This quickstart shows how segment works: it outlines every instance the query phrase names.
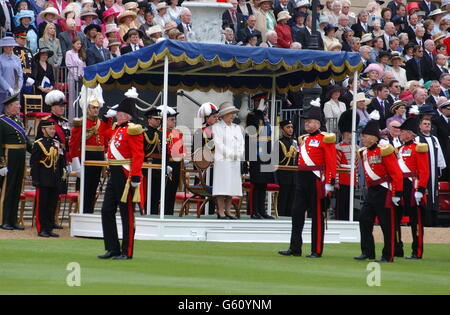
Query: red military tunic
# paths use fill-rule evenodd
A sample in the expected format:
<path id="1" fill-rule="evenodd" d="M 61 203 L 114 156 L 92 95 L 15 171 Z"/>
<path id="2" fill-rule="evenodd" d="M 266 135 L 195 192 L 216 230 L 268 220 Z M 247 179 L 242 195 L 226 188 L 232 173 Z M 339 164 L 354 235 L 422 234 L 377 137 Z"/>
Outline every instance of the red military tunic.
<path id="1" fill-rule="evenodd" d="M 394 147 L 390 144 L 385 146 L 379 145 L 375 145 L 368 149 L 364 147 L 359 152 L 363 163 L 363 167 L 366 181 L 368 187 L 372 187 L 378 185 L 382 185 L 389 189 L 388 183 L 390 183 L 390 189 L 393 195 L 400 197 L 403 190 L 403 176 L 398 164 Z"/>
<path id="2" fill-rule="evenodd" d="M 337 181 L 339 185 L 345 185 L 350 186 L 351 158 L 351 147 L 352 149 L 351 143 L 340 142 L 340 143 L 336 145 L 337 157 L 337 172 L 338 176 Z M 357 159 L 355 159 L 355 168 L 357 168 Z M 355 184 L 357 177 L 355 171 Z"/>
<path id="3" fill-rule="evenodd" d="M 111 124 L 112 120 L 110 120 L 106 123 L 100 119 L 92 120 L 87 119 L 86 124 L 87 124 L 86 141 L 86 151 L 93 150 L 98 151 L 103 146 L 103 152 L 107 150 L 106 146 L 108 142 L 108 132 L 111 128 Z M 71 157 L 72 159 L 77 157 L 81 159 L 81 149 L 82 127 L 82 123 L 81 119 L 77 118 L 74 121 L 74 125 L 71 131 L 71 137 L 69 143 Z"/>
<path id="4" fill-rule="evenodd" d="M 124 165 L 125 174 L 130 178 L 136 176 L 141 177 L 142 173 L 142 165 L 144 160 L 143 141 L 143 131 L 142 126 L 131 123 L 124 123 L 116 128 L 109 144 L 107 154 L 108 161 L 130 159 L 129 165 Z"/>
<path id="5" fill-rule="evenodd" d="M 183 139 L 183 135 L 179 130 L 175 129 L 174 129 L 170 131 L 168 129 L 167 134 L 167 153 L 171 161 L 175 161 L 179 162 L 179 161 L 183 160 L 185 153 L 186 155 L 186 150 Z"/>
<path id="6" fill-rule="evenodd" d="M 316 176 L 320 173 L 320 178 L 325 181 L 326 184 L 334 184 L 337 169 L 336 166 L 336 135 L 329 133 L 321 133 L 319 130 L 311 134 L 304 135 L 299 137 L 299 144 L 300 148 L 299 150 L 298 165 L 300 170 L 310 170 L 315 172 Z"/>
<path id="7" fill-rule="evenodd" d="M 399 165 L 404 177 L 413 178 L 417 178 L 418 182 L 414 188 L 424 194 L 426 190 L 428 184 L 429 176 L 429 168 L 428 145 L 424 143 L 418 143 L 411 141 L 406 143 L 399 148 Z"/>

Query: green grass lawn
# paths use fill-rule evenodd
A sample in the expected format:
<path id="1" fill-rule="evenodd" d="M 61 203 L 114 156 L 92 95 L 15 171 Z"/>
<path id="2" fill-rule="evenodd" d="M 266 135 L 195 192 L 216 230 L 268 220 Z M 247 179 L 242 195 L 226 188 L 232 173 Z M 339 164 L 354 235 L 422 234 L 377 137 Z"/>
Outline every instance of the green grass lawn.
<path id="1" fill-rule="evenodd" d="M 283 257 L 277 254 L 277 250 L 286 248 L 284 244 L 254 244 L 198 242 L 136 241 L 135 258 L 130 261 L 101 261 L 95 256 L 103 253 L 103 242 L 99 240 L 0 240 L 0 294 L 178 294 L 183 295 L 206 294 L 407 294 L 450 294 L 450 245 L 425 245 L 425 259 L 421 261 L 409 261 L 398 258 L 395 263 L 381 265 L 381 287 L 369 287 L 365 281 L 369 273 L 366 262 L 353 261 L 352 257 L 359 254 L 359 244 L 326 245 L 324 258 L 318 259 L 309 259 L 302 257 Z M 65 279 L 69 273 L 66 268 L 71 261 L 81 264 L 81 287 L 68 287 Z M 310 249 L 308 243 L 303 251 Z M 378 254 L 381 249 L 378 243 Z"/>

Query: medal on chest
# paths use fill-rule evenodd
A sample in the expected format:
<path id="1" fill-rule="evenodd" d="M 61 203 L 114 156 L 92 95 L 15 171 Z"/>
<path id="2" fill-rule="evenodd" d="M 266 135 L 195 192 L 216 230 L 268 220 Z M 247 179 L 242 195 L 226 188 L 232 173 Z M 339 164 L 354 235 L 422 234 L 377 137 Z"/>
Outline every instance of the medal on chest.
<path id="1" fill-rule="evenodd" d="M 382 163 L 382 157 L 379 155 L 376 155 L 368 157 L 368 160 L 369 164 L 373 165 L 374 164 L 378 164 Z"/>
<path id="2" fill-rule="evenodd" d="M 315 139 L 313 139 L 309 142 L 309 146 L 312 147 L 319 147 L 320 143 L 320 141 Z"/>
<path id="3" fill-rule="evenodd" d="M 412 153 L 412 150 L 410 149 L 405 149 L 407 150 L 403 150 L 401 154 L 402 157 L 410 157 Z"/>

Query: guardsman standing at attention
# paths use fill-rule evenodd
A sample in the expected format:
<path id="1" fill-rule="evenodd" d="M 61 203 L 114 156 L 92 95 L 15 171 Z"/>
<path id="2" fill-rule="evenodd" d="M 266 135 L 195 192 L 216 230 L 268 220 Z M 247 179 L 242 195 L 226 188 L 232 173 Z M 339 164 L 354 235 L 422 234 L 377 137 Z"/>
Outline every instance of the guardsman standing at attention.
<path id="1" fill-rule="evenodd" d="M 19 201 L 23 186 L 23 179 L 25 175 L 26 163 L 26 151 L 31 152 L 31 144 L 26 135 L 20 116 L 20 104 L 18 98 L 19 94 L 15 94 L 4 101 L 4 110 L 5 114 L 0 116 L 0 178 L 2 183 L 1 187 L 0 208 L 0 219 L 4 230 L 21 230 L 25 229 L 17 224 L 17 217 Z"/>
<path id="2" fill-rule="evenodd" d="M 318 258 L 322 256 L 324 242 L 325 199 L 329 193 L 333 191 L 336 175 L 336 135 L 333 133 L 320 132 L 321 123 L 323 116 L 320 106 L 320 99 L 311 102 L 311 107 L 305 115 L 305 131 L 308 133 L 299 137 L 298 172 L 295 201 L 292 211 L 292 227 L 290 247 L 289 250 L 279 251 L 279 254 L 289 256 L 301 256 L 302 252 L 302 234 L 305 221 L 306 211 L 308 210 L 312 217 L 312 236 L 311 253 L 306 257 L 311 258 Z"/>
<path id="3" fill-rule="evenodd" d="M 292 216 L 292 209 L 294 202 L 297 175 L 295 171 L 279 170 L 276 173 L 277 181 L 280 187 L 278 199 L 278 216 Z M 279 145 L 279 165 L 284 166 L 297 166 L 298 145 L 297 140 L 293 139 L 294 131 L 294 126 L 290 120 L 286 120 L 281 122 L 280 123 L 280 128 L 282 135 L 278 141 Z"/>
<path id="4" fill-rule="evenodd" d="M 103 98 L 93 98 L 88 103 L 86 125 L 86 153 L 85 160 L 104 161 L 105 150 L 107 143 L 107 138 L 106 134 L 111 127 L 112 120 L 102 117 L 102 119 L 99 118 L 99 112 L 102 105 L 100 102 Z M 90 214 L 94 213 L 97 191 L 102 171 L 102 167 L 98 166 L 85 166 L 84 207 L 84 213 Z M 81 168 L 82 130 L 82 118 L 74 118 L 69 142 L 70 154 L 72 161 L 72 171 L 76 172 L 79 176 Z"/>
<path id="5" fill-rule="evenodd" d="M 103 255 L 99 256 L 100 259 L 107 259 L 112 258 L 118 260 L 123 260 L 132 259 L 134 247 L 135 223 L 134 210 L 133 203 L 140 203 L 140 184 L 142 180 L 142 167 L 144 159 L 144 155 L 143 146 L 144 146 L 143 135 L 144 131 L 141 125 L 135 124 L 131 122 L 134 116 L 135 99 L 131 98 L 125 98 L 118 106 L 113 108 L 117 113 L 116 118 L 117 122 L 117 126 L 108 146 L 107 158 L 110 169 L 110 177 L 106 188 L 102 210 L 102 220 L 105 248 L 107 252 Z M 116 213 L 119 205 L 122 222 L 123 234 L 122 248 L 120 245 L 117 230 L 116 217 Z"/>
<path id="6" fill-rule="evenodd" d="M 336 145 L 337 157 L 337 175 L 335 188 L 337 189 L 336 196 L 336 213 L 335 220 L 349 220 L 350 215 L 349 211 L 350 203 L 350 178 L 351 168 L 352 136 L 352 110 L 348 110 L 340 115 L 338 123 L 339 130 L 342 136 L 343 140 Z M 356 126 L 359 126 L 359 115 L 356 115 Z M 355 185 L 356 183 L 356 171 L 355 173 Z M 357 170 L 357 162 L 355 159 L 355 161 Z"/>
<path id="7" fill-rule="evenodd" d="M 43 138 L 37 139 L 33 147 L 30 160 L 32 183 L 36 188 L 36 225 L 38 236 L 47 238 L 50 237 L 59 237 L 58 234 L 53 233 L 55 212 L 59 195 L 57 187 L 61 184 L 65 166 L 65 152 L 58 141 L 54 138 L 56 130 L 53 122 L 49 121 L 43 121 L 40 125 L 42 129 Z"/>
<path id="8" fill-rule="evenodd" d="M 168 179 L 165 194 L 165 215 L 174 215 L 174 210 L 176 193 L 179 185 L 181 173 L 181 166 L 186 154 L 186 150 L 183 139 L 183 135 L 176 127 L 176 117 L 179 113 L 170 107 L 167 107 L 167 143 L 168 165 L 173 170 L 166 172 L 168 173 L 172 172 L 171 178 Z M 163 109 L 162 106 L 159 107 L 162 113 Z"/>
<path id="9" fill-rule="evenodd" d="M 148 127 L 144 135 L 144 144 L 145 160 L 147 163 L 158 164 L 162 164 L 162 148 L 161 144 L 162 138 L 162 133 L 159 129 L 161 125 L 162 118 L 160 109 L 153 108 L 144 115 L 147 117 Z M 150 213 L 156 215 L 159 211 L 161 183 L 161 173 L 160 169 L 152 169 L 151 172 Z M 147 188 L 147 177 L 150 170 L 144 169 L 143 172 L 144 176 L 144 180 L 143 184 L 146 189 L 144 189 L 146 197 L 148 197 Z M 145 202 L 145 207 L 148 205 Z"/>
<path id="10" fill-rule="evenodd" d="M 403 198 L 404 214 L 409 216 L 413 239 L 412 248 L 412 255 L 405 258 L 409 259 L 422 259 L 423 254 L 424 226 L 425 215 L 424 208 L 426 200 L 426 193 L 429 177 L 429 166 L 428 145 L 425 143 L 420 143 L 414 141 L 419 132 L 419 120 L 415 117 L 409 117 L 400 127 L 400 139 L 404 144 L 399 149 L 399 156 L 398 163 L 403 174 Z M 402 244 L 400 238 L 398 243 Z"/>
<path id="11" fill-rule="evenodd" d="M 360 158 L 362 162 L 365 178 L 368 189 L 368 194 L 360 214 L 360 222 L 361 246 L 362 254 L 354 259 L 358 260 L 375 259 L 375 244 L 373 236 L 373 229 L 376 216 L 379 219 L 384 237 L 384 247 L 382 253 L 382 258 L 377 262 L 393 262 L 394 258 L 395 242 L 395 213 L 393 205 L 398 206 L 401 198 L 403 187 L 403 180 L 401 171 L 398 165 L 394 147 L 390 144 L 384 145 L 379 145 L 380 137 L 380 128 L 377 120 L 371 119 L 363 129 L 361 139 L 364 147 L 359 150 Z M 373 113 L 378 111 L 374 111 L 371 115 L 373 118 Z"/>

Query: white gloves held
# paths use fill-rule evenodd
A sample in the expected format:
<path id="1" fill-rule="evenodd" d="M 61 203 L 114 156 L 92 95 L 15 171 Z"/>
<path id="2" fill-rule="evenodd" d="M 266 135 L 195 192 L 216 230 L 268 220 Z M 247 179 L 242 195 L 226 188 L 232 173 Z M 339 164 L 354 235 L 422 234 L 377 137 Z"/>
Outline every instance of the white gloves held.
<path id="1" fill-rule="evenodd" d="M 417 205 L 420 205 L 420 203 L 423 197 L 423 193 L 418 191 L 416 192 L 415 192 L 414 196 L 416 200 Z"/>
<path id="2" fill-rule="evenodd" d="M 401 199 L 400 197 L 394 197 L 396 196 L 392 197 L 392 201 L 395 206 L 399 206 L 399 203 Z"/>
<path id="3" fill-rule="evenodd" d="M 325 184 L 325 195 L 329 195 L 327 194 L 334 191 L 334 186 L 330 184 Z"/>
<path id="4" fill-rule="evenodd" d="M 26 82 L 26 86 L 28 87 L 32 86 L 35 82 L 35 80 L 29 77 L 30 78 L 27 78 Z"/>
<path id="5" fill-rule="evenodd" d="M 8 168 L 6 167 L 4 167 L 0 169 L 0 176 L 4 177 L 5 176 L 6 176 L 8 172 Z"/>
<path id="6" fill-rule="evenodd" d="M 80 177 L 81 175 L 81 166 L 80 159 L 77 157 L 76 157 L 72 159 L 72 169 L 77 175 L 77 177 Z"/>
<path id="7" fill-rule="evenodd" d="M 112 106 L 107 112 L 105 116 L 107 118 L 111 118 L 116 116 L 117 115 L 117 111 L 114 109 L 118 108 L 119 104 Z"/>

